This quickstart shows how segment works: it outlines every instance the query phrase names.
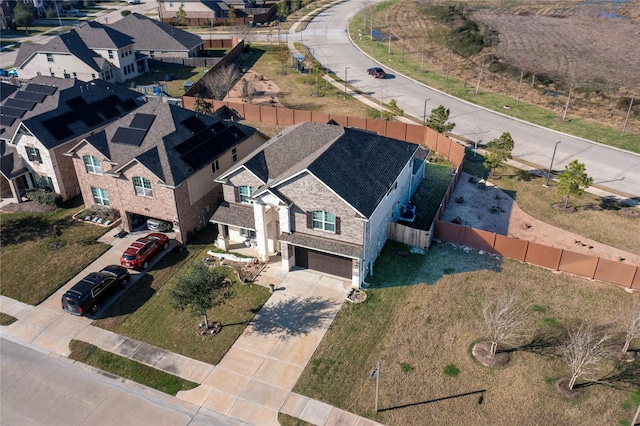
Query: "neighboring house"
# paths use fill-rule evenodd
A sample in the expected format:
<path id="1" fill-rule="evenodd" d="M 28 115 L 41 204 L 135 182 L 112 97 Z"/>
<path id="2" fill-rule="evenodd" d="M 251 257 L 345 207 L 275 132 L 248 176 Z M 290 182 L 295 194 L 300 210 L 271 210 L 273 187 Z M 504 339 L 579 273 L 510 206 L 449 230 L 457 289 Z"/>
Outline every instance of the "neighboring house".
<path id="1" fill-rule="evenodd" d="M 119 210 L 123 229 L 130 232 L 150 218 L 159 219 L 173 224 L 177 240 L 184 242 L 196 231 L 206 225 L 211 215 L 222 199 L 222 187 L 213 180 L 227 169 L 264 143 L 268 139 L 253 128 L 203 115 L 157 99 L 153 100 L 99 132 L 87 137 L 69 149 L 66 155 L 72 157 L 86 206 L 103 205 Z"/>
<path id="2" fill-rule="evenodd" d="M 242 163 L 221 175 L 218 181 L 223 184 L 225 202 L 216 211 L 210 220 L 219 226 L 218 247 L 226 249 L 232 241 L 245 242 L 255 247 L 261 260 L 278 251 L 282 256 L 282 267 L 286 272 L 295 266 L 312 269 L 351 279 L 355 288 L 362 283 L 387 239 L 388 223 L 397 219 L 402 208 L 410 199 L 421 180 L 427 151 L 413 144 L 380 136 L 370 132 L 328 124 L 302 123 L 284 130 Z"/>
<path id="3" fill-rule="evenodd" d="M 143 103 L 144 95 L 100 80 L 87 83 L 76 80 L 41 76 L 32 79 L 9 96 L 0 102 L 0 144 L 2 183 L 2 196 L 20 202 L 28 188 L 44 188 L 61 194 L 64 200 L 79 194 L 80 190 L 72 161 L 63 154 L 80 140 L 133 110 Z"/>
<path id="4" fill-rule="evenodd" d="M 21 78 L 26 79 L 39 75 L 69 78 L 76 78 L 83 81 L 98 79 L 110 82 L 125 82 L 149 71 L 147 60 L 151 58 L 172 57 L 191 57 L 200 56 L 204 50 L 203 40 L 198 36 L 135 13 L 133 13 L 111 25 L 107 25 L 94 21 L 83 22 L 79 27 L 61 35 L 54 36 L 46 44 L 22 43 L 19 50 L 14 64 Z"/>
<path id="5" fill-rule="evenodd" d="M 228 13 L 231 6 L 237 11 L 241 13 L 247 9 L 251 9 L 255 6 L 255 2 L 251 0 L 181 0 L 159 0 L 159 16 L 162 21 L 173 21 L 181 7 L 186 14 L 187 18 L 196 19 L 207 19 L 228 17 Z"/>
<path id="6" fill-rule="evenodd" d="M 202 56 L 204 49 L 204 42 L 199 36 L 136 13 L 133 13 L 110 25 L 114 29 L 128 35 L 133 39 L 136 53 L 140 55 L 144 55 L 149 58 L 170 57 L 195 57 Z"/>
<path id="7" fill-rule="evenodd" d="M 52 37 L 46 44 L 22 43 L 14 64 L 18 71 L 21 78 L 29 78 L 40 75 L 68 78 L 74 78 L 84 81 L 89 81 L 98 79 L 110 82 L 123 82 L 139 75 L 137 62 L 132 38 L 95 21 L 92 21 L 61 35 Z"/>

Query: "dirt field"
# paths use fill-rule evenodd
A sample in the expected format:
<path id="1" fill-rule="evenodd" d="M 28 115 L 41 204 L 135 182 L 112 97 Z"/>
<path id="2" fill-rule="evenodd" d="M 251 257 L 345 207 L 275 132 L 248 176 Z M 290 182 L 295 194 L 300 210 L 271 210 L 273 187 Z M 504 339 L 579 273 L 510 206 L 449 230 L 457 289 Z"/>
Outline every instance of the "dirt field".
<path id="1" fill-rule="evenodd" d="M 509 2 L 510 7 L 502 6 L 505 2 L 466 2 L 474 8 L 471 14 L 474 20 L 487 24 L 493 32 L 493 45 L 469 60 L 451 54 L 450 75 L 464 81 L 476 81 L 483 57 L 494 56 L 501 63 L 525 71 L 527 79 L 521 88 L 521 100 L 546 107 L 558 112 L 564 109 L 569 86 L 573 83 L 571 114 L 618 127 L 625 120 L 626 107 L 618 102 L 621 96 L 640 96 L 640 44 L 631 42 L 639 39 L 640 13 L 640 2 L 591 2 L 587 5 L 576 1 L 550 2 L 543 0 L 535 3 Z M 446 73 L 449 55 L 444 42 L 444 25 L 432 21 L 422 10 L 425 5 L 434 4 L 433 0 L 401 0 L 390 8 L 389 16 L 394 35 L 405 43 L 407 51 L 417 54 L 424 48 L 427 61 L 441 72 Z M 515 96 L 518 90 L 519 78 L 485 70 L 481 90 Z M 554 78 L 554 84 L 544 87 L 539 84 L 541 74 Z M 545 89 L 560 95 L 543 95 Z M 636 116 L 640 109 L 634 109 Z"/>
<path id="2" fill-rule="evenodd" d="M 459 216 L 462 225 L 497 233 L 575 252 L 597 256 L 607 259 L 617 261 L 623 257 L 625 263 L 640 265 L 640 256 L 580 236 L 553 226 L 532 217 L 521 210 L 511 197 L 495 186 L 488 182 L 485 189 L 479 189 L 477 184 L 469 182 L 470 174 L 463 173 L 442 218 L 443 221 L 451 222 Z"/>

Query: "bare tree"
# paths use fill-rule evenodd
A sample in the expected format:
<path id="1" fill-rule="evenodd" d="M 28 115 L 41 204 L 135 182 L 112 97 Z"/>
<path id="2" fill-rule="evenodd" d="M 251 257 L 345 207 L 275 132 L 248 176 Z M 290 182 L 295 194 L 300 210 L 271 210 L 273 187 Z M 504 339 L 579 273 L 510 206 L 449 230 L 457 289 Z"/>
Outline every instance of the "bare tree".
<path id="1" fill-rule="evenodd" d="M 223 67 L 210 75 L 207 75 L 205 79 L 205 86 L 209 92 L 211 99 L 222 100 L 226 97 L 240 75 L 240 73 L 237 69 L 234 64 L 230 64 L 224 67 Z"/>
<path id="2" fill-rule="evenodd" d="M 583 377 L 588 380 L 593 380 L 591 376 L 595 375 L 599 369 L 599 363 L 609 354 L 604 345 L 611 337 L 607 334 L 601 337 L 597 336 L 591 328 L 581 325 L 569 331 L 565 342 L 560 345 L 564 360 L 570 368 L 572 375 L 568 385 L 569 390 L 573 389 L 575 383 L 578 378 Z"/>
<path id="3" fill-rule="evenodd" d="M 507 292 L 500 295 L 493 299 L 487 300 L 483 303 L 482 310 L 482 320 L 479 325 L 491 342 L 490 356 L 494 356 L 499 345 L 503 343 L 508 343 L 524 336 L 526 332 L 527 319 L 525 306 L 521 305 L 515 295 Z"/>
<path id="4" fill-rule="evenodd" d="M 254 80 L 248 81 L 244 78 L 242 81 L 242 98 L 244 99 L 251 104 L 256 94 L 256 84 Z"/>
<path id="5" fill-rule="evenodd" d="M 627 352 L 633 339 L 640 337 L 640 298 L 634 298 L 633 303 L 626 307 L 621 307 L 620 314 L 621 324 L 626 328 L 625 341 L 622 351 L 623 353 Z"/>
<path id="6" fill-rule="evenodd" d="M 373 7 L 373 0 L 361 0 L 360 5 L 361 15 L 362 13 L 363 19 L 363 27 L 366 31 L 367 25 L 367 20 L 371 21 L 372 20 L 373 10 L 372 5 Z M 368 24 L 371 26 L 371 22 Z"/>

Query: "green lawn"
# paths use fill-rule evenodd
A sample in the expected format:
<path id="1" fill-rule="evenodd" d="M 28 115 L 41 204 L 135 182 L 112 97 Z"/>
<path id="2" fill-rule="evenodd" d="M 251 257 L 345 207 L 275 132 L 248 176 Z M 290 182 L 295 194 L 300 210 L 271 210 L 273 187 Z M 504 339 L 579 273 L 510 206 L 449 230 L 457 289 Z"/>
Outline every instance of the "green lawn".
<path id="1" fill-rule="evenodd" d="M 110 230 L 102 227 L 72 220 L 72 215 L 82 209 L 80 197 L 69 202 L 66 206 L 47 213 L 33 213 L 25 212 L 0 214 L 0 233 L 2 237 L 0 245 L 0 274 L 2 278 L 0 294 L 35 306 L 43 301 L 81 271 L 109 248 L 106 244 L 96 242 L 97 238 Z M 61 249 L 50 250 L 49 246 L 52 241 L 51 229 L 54 224 L 62 231 L 60 239 L 66 243 Z"/>
<path id="2" fill-rule="evenodd" d="M 194 262 L 202 262 L 208 250 L 212 248 L 215 237 L 214 227 L 209 226 L 189 240 L 188 251 L 183 253 L 169 253 L 150 271 L 138 282 L 128 290 L 126 298 L 122 298 L 105 312 L 102 319 L 95 321 L 95 325 L 198 360 L 215 365 L 219 362 L 270 295 L 268 288 L 253 284 L 243 284 L 237 281 L 236 271 L 229 271 L 229 277 L 235 282 L 228 292 L 225 303 L 208 311 L 209 320 L 222 322 L 222 330 L 215 337 L 205 338 L 196 335 L 196 326 L 203 318 L 191 314 L 189 310 L 183 312 L 173 309 L 173 301 L 170 296 L 170 290 L 181 274 L 187 274 Z"/>
<path id="3" fill-rule="evenodd" d="M 69 358 L 136 382 L 174 396 L 180 391 L 194 389 L 198 384 L 167 373 L 109 352 L 104 351 L 94 346 L 84 342 L 72 340 L 70 344 L 71 353 Z"/>
<path id="4" fill-rule="evenodd" d="M 195 82 L 199 80 L 210 67 L 198 67 L 184 66 L 175 64 L 163 63 L 156 61 L 152 61 L 150 65 L 150 72 L 135 78 L 125 85 L 126 87 L 133 88 L 137 85 L 145 86 L 149 86 L 157 83 L 161 83 L 167 86 L 168 96 L 181 98 L 185 94 L 184 86 L 184 82 L 188 80 Z M 171 81 L 165 81 L 165 75 L 176 75 Z"/>

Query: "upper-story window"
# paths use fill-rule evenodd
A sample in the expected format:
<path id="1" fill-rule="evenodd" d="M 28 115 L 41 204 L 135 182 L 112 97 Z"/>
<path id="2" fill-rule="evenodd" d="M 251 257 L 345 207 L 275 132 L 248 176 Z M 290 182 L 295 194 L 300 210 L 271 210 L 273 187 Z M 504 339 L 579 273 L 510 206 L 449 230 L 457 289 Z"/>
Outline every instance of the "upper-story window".
<path id="1" fill-rule="evenodd" d="M 254 202 L 250 200 L 251 195 L 255 192 L 255 188 L 247 186 L 239 186 L 238 189 L 238 201 L 242 203 L 252 203 Z"/>
<path id="2" fill-rule="evenodd" d="M 173 1 L 170 0 L 169 2 L 169 6 L 172 7 L 173 7 Z"/>
<path id="3" fill-rule="evenodd" d="M 340 234 L 340 218 L 331 213 L 323 211 L 314 211 L 307 214 L 308 228 L 331 232 L 336 234 Z"/>
<path id="4" fill-rule="evenodd" d="M 54 62 L 54 58 L 52 53 L 46 53 L 46 57 L 48 62 Z"/>
<path id="5" fill-rule="evenodd" d="M 114 59 L 114 57 L 113 50 L 108 50 L 108 55 L 109 59 Z"/>
<path id="6" fill-rule="evenodd" d="M 149 180 L 143 177 L 136 176 L 132 178 L 136 195 L 150 197 L 154 196 L 153 195 L 151 184 Z"/>
<path id="7" fill-rule="evenodd" d="M 28 160 L 32 162 L 37 162 L 42 163 L 42 160 L 40 154 L 39 149 L 37 148 L 26 146 L 25 149 L 27 156 Z"/>
<path id="8" fill-rule="evenodd" d="M 84 159 L 85 166 L 87 173 L 100 174 L 102 173 L 101 166 L 100 162 L 98 158 L 93 156 L 83 156 L 83 161 Z"/>
<path id="9" fill-rule="evenodd" d="M 232 158 L 232 162 L 234 163 L 236 162 L 238 158 L 237 153 L 237 149 L 235 148 L 233 148 L 231 152 Z"/>
<path id="10" fill-rule="evenodd" d="M 211 166 L 211 170 L 212 174 L 217 172 L 219 169 L 219 163 L 218 159 L 216 159 L 212 162 Z"/>

